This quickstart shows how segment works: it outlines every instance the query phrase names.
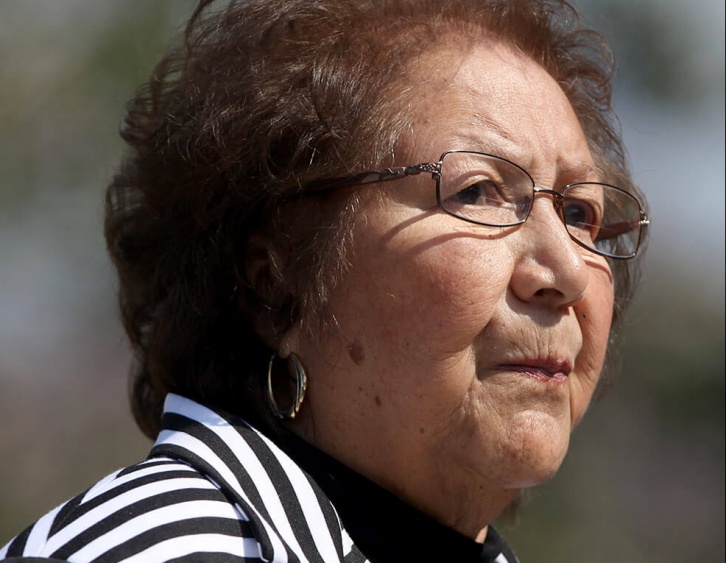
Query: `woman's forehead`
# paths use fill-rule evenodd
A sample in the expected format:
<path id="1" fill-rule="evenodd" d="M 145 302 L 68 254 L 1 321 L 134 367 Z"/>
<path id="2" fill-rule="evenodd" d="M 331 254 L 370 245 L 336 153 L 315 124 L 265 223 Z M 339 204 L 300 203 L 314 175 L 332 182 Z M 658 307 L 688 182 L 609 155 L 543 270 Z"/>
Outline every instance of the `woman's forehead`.
<path id="1" fill-rule="evenodd" d="M 508 46 L 487 41 L 459 51 L 449 47 L 430 57 L 427 69 L 430 76 L 412 88 L 420 95 L 414 107 L 410 135 L 404 136 L 401 150 L 410 159 L 433 159 L 446 150 L 463 149 L 497 154 L 525 166 L 539 159 L 562 161 L 561 153 L 566 153 L 565 167 L 575 169 L 594 169 L 587 141 L 571 104 L 554 78 L 537 63 Z"/>

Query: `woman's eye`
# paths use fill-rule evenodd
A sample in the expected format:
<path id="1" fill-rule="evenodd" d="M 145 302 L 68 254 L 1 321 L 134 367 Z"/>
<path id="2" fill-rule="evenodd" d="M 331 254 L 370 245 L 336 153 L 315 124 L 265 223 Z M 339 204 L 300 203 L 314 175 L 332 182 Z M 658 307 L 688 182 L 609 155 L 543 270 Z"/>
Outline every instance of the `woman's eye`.
<path id="1" fill-rule="evenodd" d="M 502 188 L 494 181 L 488 180 L 478 182 L 467 187 L 461 190 L 452 196 L 452 199 L 461 204 L 468 205 L 486 205 L 493 206 L 501 205 L 505 200 Z"/>
<path id="2" fill-rule="evenodd" d="M 597 234 L 601 221 L 600 215 L 594 206 L 589 202 L 582 200 L 567 200 L 564 204 L 563 211 L 565 224 L 569 226 L 589 232 L 593 238 Z"/>

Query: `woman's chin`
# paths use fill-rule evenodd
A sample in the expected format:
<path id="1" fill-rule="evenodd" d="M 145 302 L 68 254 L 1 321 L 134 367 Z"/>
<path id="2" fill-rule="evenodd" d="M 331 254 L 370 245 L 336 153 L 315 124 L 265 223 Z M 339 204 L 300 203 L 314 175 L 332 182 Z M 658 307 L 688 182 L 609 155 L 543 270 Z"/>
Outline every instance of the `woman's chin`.
<path id="1" fill-rule="evenodd" d="M 506 469 L 499 474 L 503 488 L 512 489 L 521 489 L 535 486 L 544 483 L 553 477 L 559 469 L 567 452 L 569 444 L 569 427 L 565 427 L 556 420 L 546 417 L 539 417 L 530 424 L 518 427 L 501 451 L 503 456 L 501 467 Z"/>
<path id="2" fill-rule="evenodd" d="M 540 485 L 550 480 L 558 471 L 564 458 L 564 455 L 556 460 L 541 460 L 529 466 L 521 468 L 519 472 L 516 467 L 511 468 L 511 476 L 507 481 L 507 488 L 520 490 Z"/>

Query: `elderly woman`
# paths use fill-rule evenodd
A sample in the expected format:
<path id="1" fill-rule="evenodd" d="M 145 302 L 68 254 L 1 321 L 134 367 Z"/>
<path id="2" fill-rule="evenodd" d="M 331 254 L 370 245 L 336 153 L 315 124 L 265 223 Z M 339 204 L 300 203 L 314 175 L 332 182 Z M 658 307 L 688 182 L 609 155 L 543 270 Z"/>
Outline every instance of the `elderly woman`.
<path id="1" fill-rule="evenodd" d="M 120 279 L 120 309 L 135 352 L 132 404 L 140 428 L 156 442 L 147 460 L 117 472 L 45 516 L 4 548 L 0 555 L 74 561 L 507 562 L 518 561 L 491 524 L 527 488 L 548 481 L 562 464 L 571 432 L 584 415 L 602 372 L 611 335 L 631 294 L 637 254 L 648 222 L 638 190 L 631 181 L 610 108 L 611 56 L 599 35 L 580 27 L 576 12 L 562 0 L 247 0 L 215 8 L 201 1 L 180 44 L 170 50 L 130 106 L 122 134 L 130 149 L 108 192 L 106 236 Z"/>

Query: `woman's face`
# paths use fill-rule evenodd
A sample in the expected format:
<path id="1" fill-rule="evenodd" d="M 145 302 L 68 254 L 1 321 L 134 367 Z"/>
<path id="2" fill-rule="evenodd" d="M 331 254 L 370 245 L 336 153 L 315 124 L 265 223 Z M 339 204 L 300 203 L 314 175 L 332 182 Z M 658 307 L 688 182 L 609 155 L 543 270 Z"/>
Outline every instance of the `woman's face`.
<path id="1" fill-rule="evenodd" d="M 310 376 L 306 402 L 293 427 L 310 441 L 448 525 L 473 536 L 498 514 L 519 490 L 548 480 L 557 470 L 567 450 L 570 433 L 587 408 L 603 364 L 613 308 L 613 279 L 606 260 L 572 243 L 548 195 L 538 195 L 527 223 L 517 227 L 499 228 L 472 225 L 448 215 L 436 206 L 435 183 L 427 173 L 403 180 L 360 188 L 365 203 L 354 225 L 348 272 L 331 297 L 331 309 L 338 327 L 334 330 L 291 331 L 281 350 L 299 354 Z M 445 150 L 464 149 L 494 153 L 522 165 L 534 178 L 538 186 L 556 189 L 572 182 L 598 179 L 584 134 L 562 90 L 541 67 L 504 46 L 482 45 L 464 54 L 433 56 L 421 66 L 438 77 L 420 89 L 422 102 L 412 131 L 397 157 L 401 166 L 436 160 Z"/>

